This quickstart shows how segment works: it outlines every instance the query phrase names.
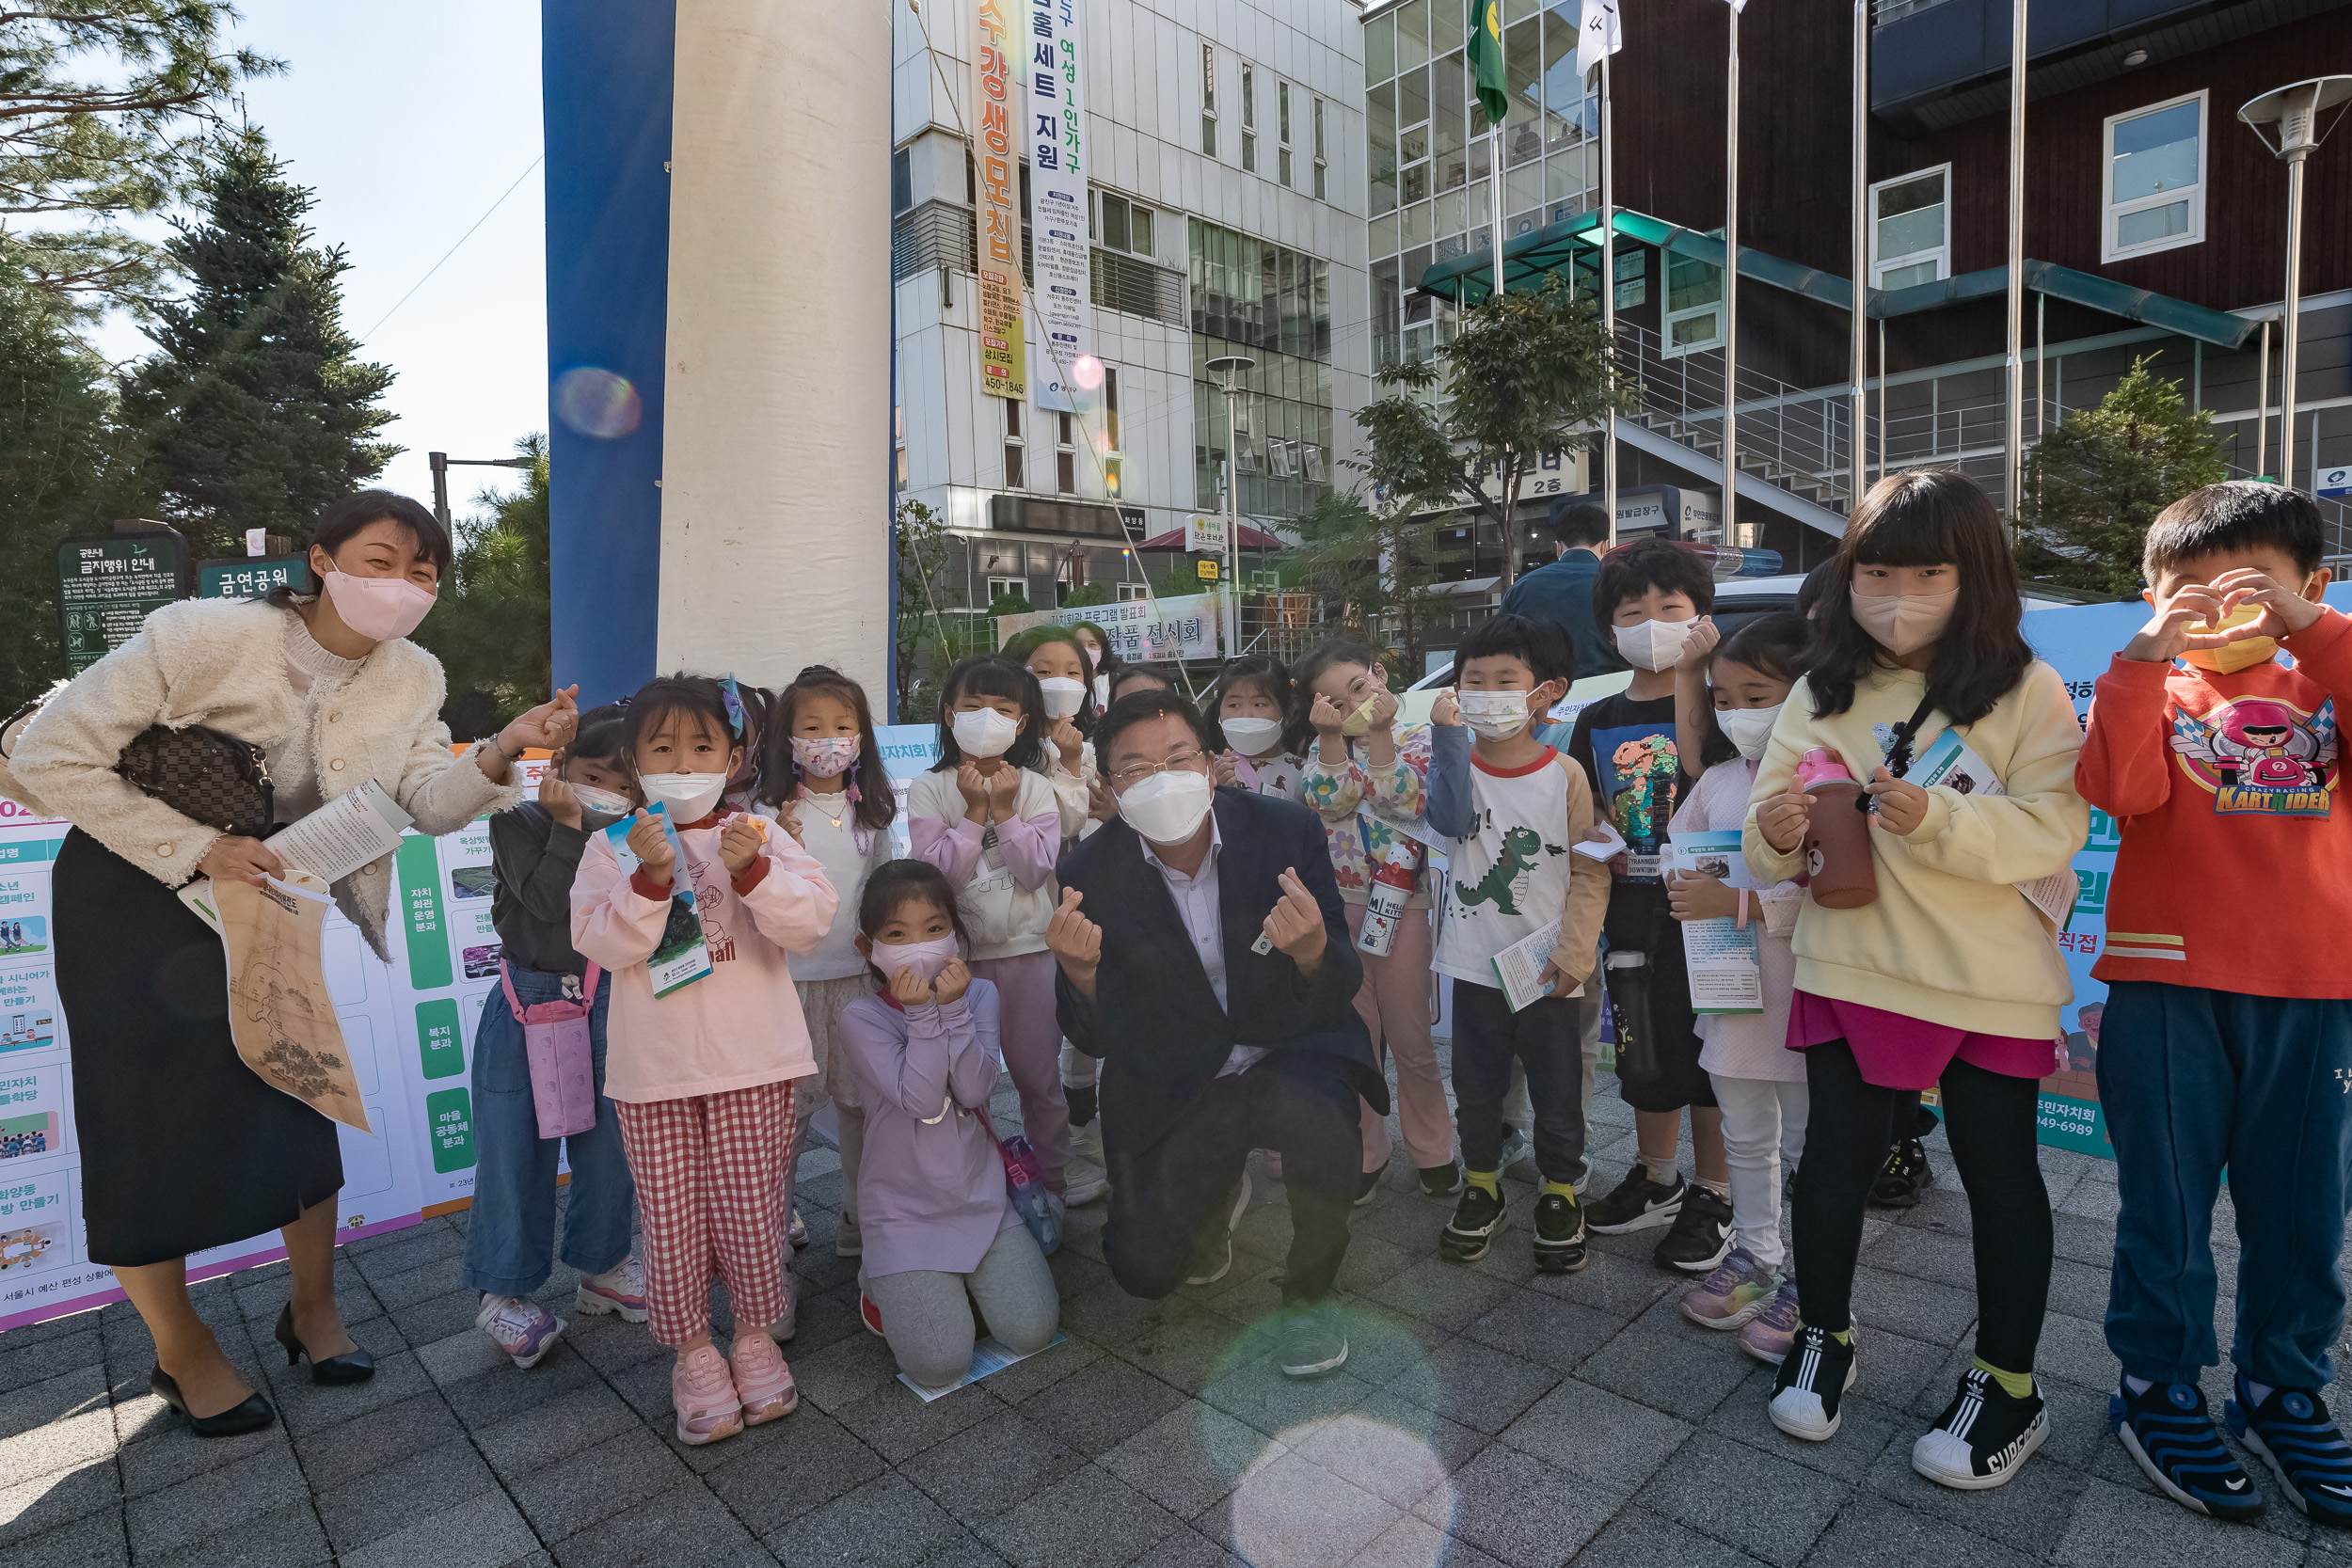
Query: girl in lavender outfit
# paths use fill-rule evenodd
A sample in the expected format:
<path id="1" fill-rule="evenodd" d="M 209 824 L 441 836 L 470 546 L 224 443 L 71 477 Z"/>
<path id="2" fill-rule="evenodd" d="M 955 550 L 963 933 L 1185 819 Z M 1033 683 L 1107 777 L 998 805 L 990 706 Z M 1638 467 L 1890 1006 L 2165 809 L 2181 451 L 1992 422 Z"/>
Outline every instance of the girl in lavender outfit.
<path id="1" fill-rule="evenodd" d="M 953 890 L 942 871 L 923 861 L 893 861 L 870 875 L 860 904 L 858 944 L 886 989 L 851 1003 L 841 1013 L 837 1043 L 850 1064 L 866 1111 L 866 1142 L 857 1185 L 864 1236 L 861 1313 L 867 1326 L 886 1339 L 906 1377 L 929 1388 L 951 1386 L 969 1370 L 977 1332 L 972 1306 L 976 1301 L 993 1338 L 1016 1354 L 1030 1354 L 1053 1341 L 1058 1316 L 1057 1291 L 1044 1258 L 1010 1202 L 987 1106 L 1001 1071 L 996 988 L 973 976 L 959 953 L 962 930 Z"/>

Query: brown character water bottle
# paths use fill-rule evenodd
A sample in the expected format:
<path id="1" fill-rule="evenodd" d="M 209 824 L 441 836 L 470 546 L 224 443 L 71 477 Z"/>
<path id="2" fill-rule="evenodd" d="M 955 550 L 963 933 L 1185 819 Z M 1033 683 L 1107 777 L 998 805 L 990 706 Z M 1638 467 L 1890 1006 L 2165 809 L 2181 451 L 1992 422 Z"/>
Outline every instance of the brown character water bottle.
<path id="1" fill-rule="evenodd" d="M 1817 904 L 1833 909 L 1861 908 L 1875 901 L 1877 894 L 1868 814 L 1863 808 L 1863 790 L 1836 751 L 1817 748 L 1805 752 L 1795 771 L 1795 785 L 1812 797 L 1804 847 L 1809 895 Z"/>

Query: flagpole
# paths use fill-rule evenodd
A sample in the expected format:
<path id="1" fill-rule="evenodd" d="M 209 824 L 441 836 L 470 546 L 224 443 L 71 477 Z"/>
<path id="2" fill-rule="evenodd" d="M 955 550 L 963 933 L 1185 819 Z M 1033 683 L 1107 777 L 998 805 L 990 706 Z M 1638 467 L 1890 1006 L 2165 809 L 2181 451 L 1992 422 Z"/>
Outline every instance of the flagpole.
<path id="1" fill-rule="evenodd" d="M 1502 180 L 1503 176 L 1502 125 L 1498 122 L 1490 125 L 1491 157 L 1490 182 L 1493 270 L 1493 293 L 1499 296 L 1504 292 Z"/>
<path id="2" fill-rule="evenodd" d="M 2023 304 L 2025 135 L 2026 95 L 2027 0 L 2011 0 L 2011 64 L 2010 88 L 2006 356 L 2005 362 L 2004 502 L 2014 529 L 2022 498 Z"/>
<path id="3" fill-rule="evenodd" d="M 1849 516 L 1861 500 L 1867 483 L 1867 306 L 1869 292 L 1869 236 L 1867 161 L 1869 0 L 1854 0 L 1852 46 L 1851 214 L 1851 273 L 1853 287 L 1851 325 L 1851 362 L 1850 425 L 1851 470 Z"/>
<path id="4" fill-rule="evenodd" d="M 1723 275 L 1725 401 L 1723 428 L 1723 493 L 1720 501 L 1726 544 L 1732 538 L 1736 507 L 1736 482 L 1739 467 L 1736 451 L 1736 407 L 1740 68 L 1739 35 L 1741 4 L 1729 5 L 1727 87 L 1725 237 L 1726 258 Z"/>
<path id="5" fill-rule="evenodd" d="M 1617 346 L 1615 325 L 1613 253 L 1613 138 L 1610 54 L 1604 50 L 1600 63 L 1601 203 L 1601 259 L 1599 281 L 1602 326 L 1613 372 Z M 1618 453 L 1616 426 L 1617 415 L 1613 403 L 1605 420 L 1603 503 L 1608 518 L 1610 546 L 1617 543 Z"/>

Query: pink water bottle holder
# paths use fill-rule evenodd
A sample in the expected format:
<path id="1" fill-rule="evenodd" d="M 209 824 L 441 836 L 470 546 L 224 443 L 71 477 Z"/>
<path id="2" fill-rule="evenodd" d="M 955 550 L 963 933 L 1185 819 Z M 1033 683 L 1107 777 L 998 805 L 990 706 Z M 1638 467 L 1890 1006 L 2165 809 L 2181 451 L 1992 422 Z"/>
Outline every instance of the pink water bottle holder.
<path id="1" fill-rule="evenodd" d="M 583 1000 L 559 999 L 524 1007 L 517 999 L 506 963 L 501 962 L 501 981 L 512 1016 L 522 1024 L 539 1135 L 546 1139 L 586 1132 L 596 1123 L 596 1099 L 590 1015 L 601 972 L 591 962 L 583 978 Z"/>

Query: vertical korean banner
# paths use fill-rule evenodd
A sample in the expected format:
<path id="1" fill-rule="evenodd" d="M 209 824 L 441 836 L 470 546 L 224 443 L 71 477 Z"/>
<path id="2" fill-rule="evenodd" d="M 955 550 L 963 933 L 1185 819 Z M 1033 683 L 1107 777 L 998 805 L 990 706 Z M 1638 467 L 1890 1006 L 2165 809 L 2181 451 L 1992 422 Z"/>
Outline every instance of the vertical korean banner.
<path id="1" fill-rule="evenodd" d="M 1022 223 L 1018 188 L 1020 90 L 1016 65 L 1027 24 L 1017 0 L 977 0 L 973 54 L 975 122 L 973 153 L 977 172 L 977 260 L 982 389 L 988 394 L 1020 402 L 1028 396 L 1023 316 Z"/>
<path id="2" fill-rule="evenodd" d="M 1027 0 L 1028 20 L 1026 146 L 1031 167 L 1032 243 L 1037 313 L 1041 324 L 1047 360 L 1039 367 L 1036 403 L 1041 407 L 1077 413 L 1089 408 L 1092 391 L 1076 361 L 1090 354 L 1090 271 L 1084 129 L 1080 84 L 1079 0 Z"/>

